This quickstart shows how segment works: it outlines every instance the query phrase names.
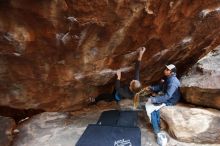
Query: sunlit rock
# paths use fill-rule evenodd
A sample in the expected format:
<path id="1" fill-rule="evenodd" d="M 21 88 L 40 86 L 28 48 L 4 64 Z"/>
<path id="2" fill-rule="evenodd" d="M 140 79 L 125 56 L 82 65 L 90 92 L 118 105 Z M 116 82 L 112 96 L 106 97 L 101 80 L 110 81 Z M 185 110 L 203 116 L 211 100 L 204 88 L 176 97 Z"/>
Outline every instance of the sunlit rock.
<path id="1" fill-rule="evenodd" d="M 161 109 L 161 116 L 168 126 L 168 130 L 172 137 L 173 137 L 179 141 L 191 143 L 206 144 L 219 144 L 220 146 L 220 113 L 218 110 L 206 109 L 199 108 L 180 105 L 176 105 L 178 106 L 168 106 Z"/>

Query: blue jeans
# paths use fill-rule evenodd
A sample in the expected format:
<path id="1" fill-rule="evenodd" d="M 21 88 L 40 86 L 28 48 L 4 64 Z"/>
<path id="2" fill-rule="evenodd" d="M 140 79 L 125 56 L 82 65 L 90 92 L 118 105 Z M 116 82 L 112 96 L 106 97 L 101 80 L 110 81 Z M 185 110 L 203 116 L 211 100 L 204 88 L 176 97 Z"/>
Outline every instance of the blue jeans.
<path id="1" fill-rule="evenodd" d="M 157 134 L 159 131 L 160 133 L 160 110 L 156 110 L 158 111 L 153 111 L 151 114 L 151 121 L 154 133 Z M 168 106 L 172 106 L 174 104 L 170 103 L 165 103 L 167 107 Z"/>
<path id="2" fill-rule="evenodd" d="M 115 95 L 115 99 L 117 103 L 118 102 L 121 100 L 121 97 L 118 91 L 116 91 L 114 97 Z"/>
<path id="3" fill-rule="evenodd" d="M 153 130 L 156 135 L 159 131 L 160 133 L 160 112 L 158 109 L 157 111 L 153 111 L 151 114 L 151 121 Z"/>

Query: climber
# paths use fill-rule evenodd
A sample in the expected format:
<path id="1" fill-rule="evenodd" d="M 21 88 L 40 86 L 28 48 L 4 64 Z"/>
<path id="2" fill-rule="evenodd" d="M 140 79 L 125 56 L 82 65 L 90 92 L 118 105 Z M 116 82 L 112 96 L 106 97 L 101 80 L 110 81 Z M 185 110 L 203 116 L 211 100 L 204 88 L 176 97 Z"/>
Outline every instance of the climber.
<path id="1" fill-rule="evenodd" d="M 140 90 L 141 86 L 139 74 L 140 70 L 140 66 L 142 58 L 143 55 L 146 49 L 145 47 L 140 47 L 139 49 L 138 47 L 139 53 L 138 60 L 136 61 L 135 68 L 135 76 L 133 80 L 131 81 L 129 85 L 126 85 L 122 87 L 120 84 L 121 76 L 121 72 L 119 69 L 116 74 L 117 76 L 117 78 L 115 84 L 115 88 L 113 92 L 114 93 L 105 93 L 101 94 L 95 98 L 90 97 L 89 99 L 89 103 L 91 104 L 95 104 L 100 101 L 103 100 L 108 102 L 113 101 L 119 102 L 122 99 L 126 99 L 124 98 L 131 99 L 135 96 L 135 92 L 136 93 Z"/>
<path id="2" fill-rule="evenodd" d="M 165 79 L 160 82 L 159 84 L 151 86 L 145 87 L 146 90 L 149 90 L 155 93 L 160 93 L 155 96 L 153 98 L 153 96 L 148 99 L 148 101 L 145 106 L 146 108 L 147 114 L 151 122 L 154 132 L 155 133 L 157 137 L 157 141 L 159 145 L 163 145 L 160 143 L 167 141 L 165 133 L 160 131 L 160 113 L 159 109 L 164 106 L 170 106 L 174 105 L 179 101 L 181 96 L 179 88 L 180 87 L 180 83 L 176 76 L 176 69 L 175 65 L 171 64 L 170 65 L 166 65 L 166 67 L 164 71 Z"/>

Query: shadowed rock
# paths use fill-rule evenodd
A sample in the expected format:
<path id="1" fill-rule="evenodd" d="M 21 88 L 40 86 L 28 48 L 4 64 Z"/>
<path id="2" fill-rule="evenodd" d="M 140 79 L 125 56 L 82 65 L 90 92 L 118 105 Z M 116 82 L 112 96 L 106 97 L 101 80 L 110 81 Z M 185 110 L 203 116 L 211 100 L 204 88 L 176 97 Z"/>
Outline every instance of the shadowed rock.
<path id="1" fill-rule="evenodd" d="M 0 145 L 3 146 L 11 146 L 11 143 L 13 139 L 13 129 L 14 129 L 16 125 L 14 120 L 8 117 L 4 117 L 0 116 Z"/>

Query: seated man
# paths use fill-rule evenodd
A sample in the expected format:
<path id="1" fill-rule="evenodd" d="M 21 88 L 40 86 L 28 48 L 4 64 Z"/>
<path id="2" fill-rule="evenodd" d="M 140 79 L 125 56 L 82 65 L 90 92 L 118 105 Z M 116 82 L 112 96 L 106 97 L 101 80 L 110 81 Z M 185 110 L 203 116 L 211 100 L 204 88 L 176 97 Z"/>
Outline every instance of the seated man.
<path id="1" fill-rule="evenodd" d="M 176 76 L 176 67 L 173 64 L 167 65 L 165 71 L 164 69 L 164 74 L 166 78 L 159 83 L 159 84 L 152 86 L 146 87 L 146 89 L 156 93 L 161 93 L 161 90 L 164 94 L 161 95 L 161 94 L 154 96 L 156 97 L 151 97 L 149 98 L 147 103 L 146 106 L 147 113 L 151 121 L 154 132 L 157 136 L 157 141 L 159 145 L 163 145 L 161 143 L 161 136 L 164 137 L 160 131 L 160 117 L 159 108 L 160 108 L 164 105 L 168 106 L 173 105 L 175 105 L 179 100 L 181 96 L 179 88 L 180 87 L 180 83 Z M 159 105 L 157 106 L 155 106 L 149 107 L 153 104 Z M 148 103 L 152 103 L 151 105 Z"/>
<path id="2" fill-rule="evenodd" d="M 135 74 L 134 78 L 130 83 L 129 85 L 122 86 L 120 85 L 121 75 L 121 71 L 117 71 L 117 77 L 115 85 L 115 89 L 114 89 L 113 93 L 104 93 L 100 95 L 95 98 L 90 98 L 90 103 L 94 104 L 102 100 L 107 101 L 114 101 L 114 100 L 118 102 L 119 101 L 126 98 L 129 99 L 133 99 L 133 98 L 138 91 L 140 90 L 141 86 L 140 80 L 139 78 L 140 66 L 142 58 L 143 55 L 146 49 L 145 47 L 141 47 L 140 49 L 139 47 L 139 53 L 138 60 L 135 65 Z"/>

